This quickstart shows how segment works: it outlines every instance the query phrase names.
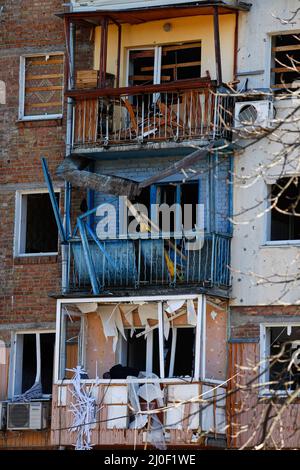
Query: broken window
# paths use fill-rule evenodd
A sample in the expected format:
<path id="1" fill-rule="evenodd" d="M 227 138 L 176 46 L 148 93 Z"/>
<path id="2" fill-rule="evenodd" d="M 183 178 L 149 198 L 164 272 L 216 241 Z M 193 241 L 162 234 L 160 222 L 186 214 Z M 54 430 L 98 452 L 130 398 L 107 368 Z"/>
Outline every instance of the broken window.
<path id="1" fill-rule="evenodd" d="M 272 58 L 271 79 L 272 87 L 281 91 L 287 88 L 292 89 L 299 87 L 299 72 L 300 50 L 300 36 L 297 34 L 284 34 L 280 35 L 273 36 Z"/>
<path id="2" fill-rule="evenodd" d="M 29 254 L 50 254 L 57 253 L 58 249 L 58 231 L 49 195 L 47 192 L 42 193 L 18 194 L 16 212 L 16 240 L 17 244 L 16 251 L 16 255 Z M 59 204 L 59 194 L 57 191 L 56 196 L 57 201 Z"/>
<path id="3" fill-rule="evenodd" d="M 284 325 L 278 326 L 266 327 L 265 338 L 265 357 L 268 358 L 270 366 L 265 375 L 265 381 L 270 382 L 268 388 L 271 390 L 294 390 L 299 387 L 300 383 L 300 326 Z"/>
<path id="4" fill-rule="evenodd" d="M 39 333 L 40 339 L 40 353 L 37 352 L 37 333 L 19 333 L 16 335 L 15 350 L 15 362 L 14 383 L 13 394 L 18 395 L 22 394 L 29 390 L 34 384 L 37 378 L 41 382 L 43 395 L 48 395 L 52 393 L 54 355 L 55 333 Z M 41 373 L 40 377 L 37 377 L 37 363 L 40 362 L 41 368 Z"/>
<path id="5" fill-rule="evenodd" d="M 84 351 L 83 345 L 84 343 L 84 316 L 80 316 L 73 312 L 72 312 L 71 308 L 66 308 L 62 310 L 61 325 L 61 329 L 59 365 L 59 379 L 71 379 L 75 373 L 71 370 L 79 366 L 85 368 Z"/>
<path id="6" fill-rule="evenodd" d="M 270 241 L 291 240 L 300 240 L 300 193 L 299 178 L 281 178 L 276 183 L 271 186 L 271 197 L 270 203 L 275 206 L 271 209 L 270 237 Z"/>
<path id="7" fill-rule="evenodd" d="M 200 78 L 201 74 L 201 43 L 196 43 L 176 44 L 144 49 L 134 50 L 129 50 L 129 65 L 128 82 L 130 86 L 137 85 L 144 85 L 166 83 L 178 80 L 187 79 Z"/>
<path id="8" fill-rule="evenodd" d="M 155 48 L 148 48 L 150 49 L 130 50 L 129 53 L 129 73 L 128 80 L 129 86 L 140 85 L 148 85 L 154 83 L 154 68 Z"/>
<path id="9" fill-rule="evenodd" d="M 173 81 L 177 80 L 186 79 L 200 78 L 201 74 L 201 43 L 189 43 L 191 44 L 170 45 L 162 47 L 161 74 L 161 82 Z"/>
<path id="10" fill-rule="evenodd" d="M 21 57 L 21 66 L 20 71 L 21 75 L 20 100 L 20 107 L 19 118 L 25 120 L 36 119 L 50 119 L 62 117 L 63 109 L 63 85 L 64 57 L 62 53 L 51 53 L 47 54 Z"/>
<path id="11" fill-rule="evenodd" d="M 142 331 L 140 330 L 135 331 L 131 336 L 130 330 L 126 330 L 127 346 L 126 356 L 124 365 L 137 369 L 140 371 L 146 371 L 146 341 L 144 335 L 137 338 L 137 334 Z"/>

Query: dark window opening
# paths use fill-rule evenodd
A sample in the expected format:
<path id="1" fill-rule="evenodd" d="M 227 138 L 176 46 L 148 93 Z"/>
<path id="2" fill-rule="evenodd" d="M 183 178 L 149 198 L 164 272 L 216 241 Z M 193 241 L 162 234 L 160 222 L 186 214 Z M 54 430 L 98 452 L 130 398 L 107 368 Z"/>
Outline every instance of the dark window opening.
<path id="1" fill-rule="evenodd" d="M 159 204 L 167 204 L 169 207 L 174 206 L 172 205 L 176 203 L 176 194 L 177 186 L 175 185 L 170 184 L 168 185 L 163 185 L 159 187 Z M 175 230 L 175 212 L 171 210 L 170 215 L 170 232 L 174 232 Z M 159 229 L 163 231 L 165 230 L 166 221 L 167 220 L 163 221 L 163 212 L 159 212 Z"/>
<path id="2" fill-rule="evenodd" d="M 300 193 L 299 178 L 283 178 L 278 180 L 276 184 L 272 185 L 271 192 L 271 205 L 277 200 L 273 198 L 279 197 L 277 203 L 271 211 L 271 241 L 286 240 L 300 240 Z"/>
<path id="3" fill-rule="evenodd" d="M 289 332 L 288 327 L 284 326 L 282 327 L 275 327 L 269 328 L 270 332 L 270 355 L 271 363 L 269 379 L 274 384 L 270 384 L 270 389 L 277 390 L 285 390 L 289 389 L 294 390 L 300 386 L 300 368 L 297 364 L 297 358 L 289 370 L 288 369 L 294 354 L 298 354 L 296 349 L 300 347 L 294 342 L 300 340 L 300 327 L 291 327 Z"/>
<path id="4" fill-rule="evenodd" d="M 55 333 L 46 333 L 44 334 L 40 334 L 41 352 L 41 381 L 43 394 L 52 394 L 53 372 L 54 348 L 55 340 Z M 23 393 L 32 387 L 35 381 L 36 375 L 36 369 L 37 365 L 36 360 L 36 334 L 23 334 L 22 369 L 22 385 L 21 389 Z"/>
<path id="5" fill-rule="evenodd" d="M 154 56 L 155 52 L 154 49 L 146 49 L 144 50 L 135 50 L 129 52 L 129 75 L 128 79 L 129 83 L 129 86 L 142 85 L 153 84 L 154 78 Z"/>
<path id="6" fill-rule="evenodd" d="M 130 334 L 130 330 L 126 330 L 127 342 L 126 341 L 127 347 L 127 362 L 126 366 L 134 368 L 140 371 L 146 371 L 146 341 L 144 335 L 138 338 L 136 336 L 141 331 L 134 332 L 132 336 Z"/>
<path id="7" fill-rule="evenodd" d="M 197 215 L 198 193 L 198 183 L 186 183 L 181 185 L 181 203 L 183 218 L 184 226 L 185 230 L 189 230 L 194 229 L 197 222 Z M 185 205 L 190 205 L 192 210 L 185 209 Z"/>
<path id="8" fill-rule="evenodd" d="M 141 213 L 145 214 L 145 208 L 147 209 L 147 217 L 149 218 L 151 217 L 150 206 L 150 192 L 149 188 L 143 188 L 139 195 L 134 198 L 134 199 L 130 202 L 136 206 L 136 210 L 138 205 L 144 206 L 146 207 L 141 207 Z M 136 218 L 129 212 L 128 215 L 128 220 L 129 224 Z M 140 231 L 140 225 L 136 230 Z"/>
<path id="9" fill-rule="evenodd" d="M 165 82 L 186 79 L 200 78 L 201 74 L 201 44 L 197 43 L 198 44 L 187 44 L 168 46 L 162 47 L 161 83 Z"/>
<path id="10" fill-rule="evenodd" d="M 58 249 L 58 231 L 49 195 L 46 192 L 41 194 L 30 194 L 22 197 L 26 199 L 26 212 L 25 253 L 55 253 Z M 59 202 L 59 195 L 57 192 L 56 197 L 58 204 Z"/>
<path id="11" fill-rule="evenodd" d="M 166 204 L 171 208 L 177 201 L 177 191 L 179 191 L 179 196 L 178 201 L 181 206 L 182 216 L 182 222 L 184 225 L 185 230 L 190 230 L 194 228 L 197 221 L 197 207 L 199 196 L 199 186 L 197 182 L 176 184 L 174 183 L 157 185 L 157 200 L 152 202 L 159 205 Z M 145 187 L 135 199 L 130 202 L 135 205 L 141 204 L 146 207 L 149 219 L 151 218 L 150 189 Z M 164 220 L 165 224 L 163 224 L 164 212 L 160 210 L 158 222 L 159 228 L 162 232 L 168 221 Z M 175 232 L 175 211 L 170 211 L 170 233 Z M 129 223 L 133 221 L 134 217 L 129 213 L 128 219 Z M 185 205 L 191 206 L 185 208 Z"/>
<path id="12" fill-rule="evenodd" d="M 159 333 L 158 328 L 157 328 L 153 330 L 153 343 L 152 362 L 152 370 L 155 375 L 160 376 L 160 362 L 159 343 Z"/>
<path id="13" fill-rule="evenodd" d="M 299 80 L 300 42 L 300 36 L 296 34 L 288 34 L 286 35 L 278 35 L 273 38 L 273 66 L 271 71 L 273 87 L 284 91 L 286 87 L 289 88 L 298 88 L 300 83 Z"/>
<path id="14" fill-rule="evenodd" d="M 193 376 L 194 368 L 194 358 L 195 350 L 194 352 L 195 340 L 195 328 L 177 328 L 176 350 L 175 355 L 174 369 L 173 376 Z"/>

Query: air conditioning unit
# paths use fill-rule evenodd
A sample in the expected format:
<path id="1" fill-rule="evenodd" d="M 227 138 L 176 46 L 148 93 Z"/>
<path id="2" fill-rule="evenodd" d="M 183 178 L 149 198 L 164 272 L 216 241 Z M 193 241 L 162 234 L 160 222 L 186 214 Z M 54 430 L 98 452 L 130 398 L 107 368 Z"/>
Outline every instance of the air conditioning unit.
<path id="1" fill-rule="evenodd" d="M 35 430 L 39 430 L 44 429 L 48 427 L 49 409 L 49 402 L 33 402 L 27 403 L 7 403 L 7 430 L 24 430 L 28 429 Z"/>
<path id="2" fill-rule="evenodd" d="M 272 121 L 274 117 L 274 113 L 273 102 L 268 100 L 263 100 L 259 101 L 252 101 L 236 102 L 234 116 L 235 128 L 244 128 L 249 129 L 259 127 L 265 128 L 269 128 L 273 126 Z"/>
<path id="3" fill-rule="evenodd" d="M 5 402 L 0 402 L 0 430 L 4 430 L 6 427 L 6 421 L 7 403 Z"/>

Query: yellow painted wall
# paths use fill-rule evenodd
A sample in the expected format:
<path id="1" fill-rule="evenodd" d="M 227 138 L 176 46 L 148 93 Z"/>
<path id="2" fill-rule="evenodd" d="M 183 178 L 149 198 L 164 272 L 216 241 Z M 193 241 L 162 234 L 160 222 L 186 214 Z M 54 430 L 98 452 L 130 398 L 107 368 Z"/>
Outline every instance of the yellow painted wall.
<path id="1" fill-rule="evenodd" d="M 206 70 L 209 71 L 212 79 L 216 78 L 213 24 L 213 16 L 196 16 L 198 17 L 178 18 L 169 20 L 158 21 L 137 25 L 122 25 L 122 36 L 121 79 L 120 86 L 126 86 L 126 75 L 127 51 L 129 48 L 160 45 L 181 42 L 198 41 L 202 41 L 202 65 L 201 63 L 202 76 L 206 76 Z M 232 80 L 233 76 L 234 44 L 235 15 L 224 15 L 219 17 L 223 76 L 223 81 L 227 82 Z M 108 61 L 107 72 L 112 73 L 116 75 L 117 55 L 117 27 L 113 25 L 109 26 L 108 47 Z M 94 63 L 95 69 L 99 69 L 100 31 L 100 27 L 96 27 L 95 40 Z M 172 28 L 170 32 L 164 32 L 163 25 L 167 22 L 172 23 Z"/>

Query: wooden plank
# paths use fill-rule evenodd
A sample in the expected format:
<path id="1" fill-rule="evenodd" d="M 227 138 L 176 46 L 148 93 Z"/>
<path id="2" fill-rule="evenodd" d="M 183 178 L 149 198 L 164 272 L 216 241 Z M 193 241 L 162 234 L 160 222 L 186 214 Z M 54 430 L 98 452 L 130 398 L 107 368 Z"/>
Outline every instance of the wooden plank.
<path id="1" fill-rule="evenodd" d="M 30 93 L 28 92 L 43 91 L 49 91 L 62 90 L 63 88 L 63 86 L 59 85 L 55 86 L 41 87 L 29 87 L 25 88 L 25 92 Z"/>
<path id="2" fill-rule="evenodd" d="M 290 73 L 300 71 L 300 67 L 297 67 L 293 68 L 290 64 L 288 67 L 288 65 L 285 67 L 276 67 L 271 69 L 272 72 L 279 73 Z"/>
<path id="3" fill-rule="evenodd" d="M 44 103 L 26 104 L 26 108 L 42 108 L 47 107 L 62 106 L 62 101 L 58 101 L 56 102 Z"/>
<path id="4" fill-rule="evenodd" d="M 143 58 L 149 58 L 154 57 L 155 52 L 154 49 L 150 49 L 148 50 L 144 50 L 137 52 L 131 52 L 130 54 L 130 58 L 134 59 Z"/>
<path id="5" fill-rule="evenodd" d="M 63 74 L 46 74 L 42 75 L 26 75 L 26 80 L 36 80 L 48 78 L 62 78 L 63 76 Z"/>
<path id="6" fill-rule="evenodd" d="M 172 64 L 162 65 L 161 68 L 163 70 L 173 68 L 177 69 L 178 68 L 188 67 L 195 66 L 199 66 L 201 65 L 201 61 L 191 61 L 193 62 L 188 62 L 176 64 Z M 154 70 L 154 67 L 146 66 L 148 67 L 142 67 L 141 70 L 143 72 L 150 71 Z"/>
<path id="7" fill-rule="evenodd" d="M 292 89 L 290 88 L 295 89 L 299 88 L 300 85 L 294 84 L 293 83 L 285 84 L 280 83 L 280 84 L 271 85 L 271 88 L 278 88 L 283 89 L 287 88 Z"/>
<path id="8" fill-rule="evenodd" d="M 300 44 L 295 44 L 293 45 L 289 45 L 273 47 L 272 50 L 274 52 L 282 52 L 287 51 L 300 50 Z"/>
<path id="9" fill-rule="evenodd" d="M 30 60 L 26 60 L 27 65 L 28 63 L 28 62 L 32 64 L 30 65 L 39 65 L 43 66 L 46 65 L 63 64 L 63 60 L 59 59 L 50 59 L 46 61 L 47 60 L 41 61 L 42 60 L 33 61 L 31 58 Z"/>
<path id="10" fill-rule="evenodd" d="M 192 79 L 187 79 L 174 81 L 167 84 L 153 85 L 138 85 L 129 87 L 100 89 L 94 90 L 70 90 L 65 93 L 66 96 L 76 98 L 80 100 L 103 96 L 114 97 L 112 96 L 131 95 L 137 95 L 143 93 L 153 93 L 160 92 L 190 90 L 197 89 L 200 93 L 201 90 L 210 89 L 216 86 L 216 82 L 206 78 Z"/>
<path id="11" fill-rule="evenodd" d="M 163 47 L 163 51 L 174 51 L 186 49 L 197 47 L 201 47 L 201 42 L 197 43 L 188 43 L 180 45 L 167 46 Z"/>
<path id="12" fill-rule="evenodd" d="M 129 80 L 141 81 L 152 80 L 153 80 L 153 75 L 131 75 L 130 77 L 129 75 Z"/>

